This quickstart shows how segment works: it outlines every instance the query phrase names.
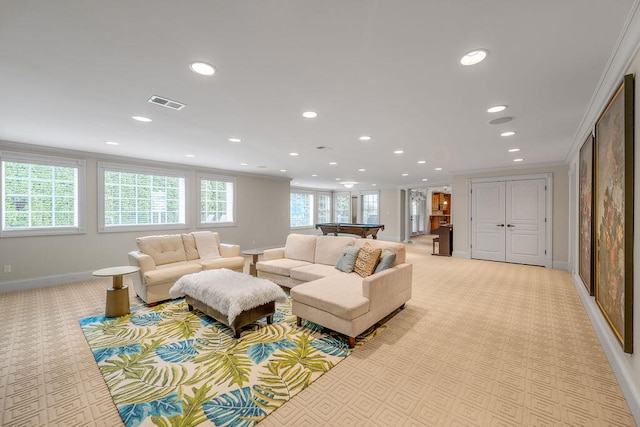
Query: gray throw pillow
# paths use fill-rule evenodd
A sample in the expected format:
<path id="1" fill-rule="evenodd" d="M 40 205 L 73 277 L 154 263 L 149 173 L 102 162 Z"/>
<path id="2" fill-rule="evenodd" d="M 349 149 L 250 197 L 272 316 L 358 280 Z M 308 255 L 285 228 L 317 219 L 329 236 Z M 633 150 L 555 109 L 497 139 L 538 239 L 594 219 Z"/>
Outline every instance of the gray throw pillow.
<path id="1" fill-rule="evenodd" d="M 374 274 L 380 272 L 384 270 L 392 267 L 396 259 L 396 254 L 388 250 L 384 250 L 382 254 L 379 262 L 374 271 Z"/>
<path id="2" fill-rule="evenodd" d="M 354 266 L 360 249 L 353 246 L 347 246 L 341 253 L 336 263 L 335 268 L 346 273 L 350 273 L 354 270 Z"/>

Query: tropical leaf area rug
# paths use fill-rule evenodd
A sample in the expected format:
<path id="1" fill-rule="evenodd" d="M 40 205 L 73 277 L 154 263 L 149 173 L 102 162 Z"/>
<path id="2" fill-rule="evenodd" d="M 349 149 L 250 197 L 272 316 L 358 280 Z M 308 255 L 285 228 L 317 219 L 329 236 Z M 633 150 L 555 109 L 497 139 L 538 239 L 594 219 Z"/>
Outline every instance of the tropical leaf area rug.
<path id="1" fill-rule="evenodd" d="M 196 310 L 189 312 L 186 302 L 181 298 L 152 307 L 141 305 L 133 308 L 131 314 L 117 318 L 91 317 L 79 320 L 81 327 L 125 425 L 193 426 L 198 425 L 253 426 L 350 354 L 345 337 L 307 321 L 299 328 L 291 311 L 291 303 L 278 304 L 272 325 L 267 325 L 265 318 L 244 328 L 240 339 L 235 339 L 229 328 Z M 385 325 L 376 325 L 357 339 L 356 348 L 384 329 Z"/>

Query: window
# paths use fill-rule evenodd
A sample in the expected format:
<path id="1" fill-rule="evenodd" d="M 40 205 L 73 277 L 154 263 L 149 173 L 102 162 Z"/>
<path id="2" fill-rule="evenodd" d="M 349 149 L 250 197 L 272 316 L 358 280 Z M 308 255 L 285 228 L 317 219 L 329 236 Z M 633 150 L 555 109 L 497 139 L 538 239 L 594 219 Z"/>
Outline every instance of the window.
<path id="1" fill-rule="evenodd" d="M 362 211 L 361 219 L 363 223 L 370 224 L 379 224 L 379 192 L 362 192 L 361 195 L 361 207 Z"/>
<path id="2" fill-rule="evenodd" d="M 313 192 L 297 191 L 292 191 L 290 194 L 290 228 L 301 227 L 311 227 L 315 224 L 313 222 L 314 214 L 314 196 Z"/>
<path id="3" fill-rule="evenodd" d="M 84 202 L 85 162 L 81 160 L 3 152 L 0 156 L 2 173 L 1 204 L 2 228 L 0 232 L 1 237 L 58 234 L 77 234 L 84 233 Z"/>
<path id="4" fill-rule="evenodd" d="M 341 223 L 351 223 L 351 215 L 350 211 L 351 201 L 351 196 L 349 192 L 343 192 L 339 193 L 334 193 L 334 222 Z"/>
<path id="5" fill-rule="evenodd" d="M 219 176 L 198 174 L 199 190 L 199 200 L 200 212 L 198 222 L 199 227 L 215 225 L 216 226 L 235 225 L 235 193 L 236 182 L 235 178 Z"/>
<path id="6" fill-rule="evenodd" d="M 317 198 L 317 223 L 327 223 L 331 222 L 331 193 L 318 193 Z"/>
<path id="7" fill-rule="evenodd" d="M 141 230 L 169 228 L 187 228 L 186 217 L 186 173 L 98 162 L 99 181 L 99 231 L 108 231 Z"/>

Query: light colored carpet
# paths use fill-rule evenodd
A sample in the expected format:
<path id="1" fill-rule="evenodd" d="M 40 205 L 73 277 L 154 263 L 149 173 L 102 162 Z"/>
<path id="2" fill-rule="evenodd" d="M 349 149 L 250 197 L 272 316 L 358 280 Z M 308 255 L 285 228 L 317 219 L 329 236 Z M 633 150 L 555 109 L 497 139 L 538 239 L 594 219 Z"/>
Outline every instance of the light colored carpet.
<path id="1" fill-rule="evenodd" d="M 565 272 L 535 267 L 431 256 L 430 238 L 420 238 L 408 247 L 408 261 L 414 264 L 413 296 L 406 308 L 387 322 L 387 329 L 262 421 L 259 426 L 356 426 L 520 426 L 565 425 L 588 426 L 631 426 L 635 424 L 569 275 Z M 105 290 L 110 279 L 98 280 L 18 292 L 0 294 L 0 405 L 3 425 L 48 426 L 123 425 L 78 324 L 78 318 L 104 313 Z"/>

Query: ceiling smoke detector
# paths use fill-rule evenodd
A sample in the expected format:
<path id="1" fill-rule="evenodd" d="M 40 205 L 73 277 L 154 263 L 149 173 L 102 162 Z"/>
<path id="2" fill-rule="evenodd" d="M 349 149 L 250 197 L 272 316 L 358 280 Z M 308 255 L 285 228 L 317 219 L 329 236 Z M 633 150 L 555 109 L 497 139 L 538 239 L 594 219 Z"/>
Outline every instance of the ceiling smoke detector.
<path id="1" fill-rule="evenodd" d="M 148 102 L 168 108 L 179 111 L 187 105 L 182 103 L 165 98 L 158 96 L 154 95 L 149 98 Z"/>

